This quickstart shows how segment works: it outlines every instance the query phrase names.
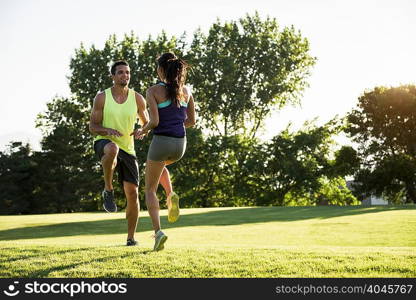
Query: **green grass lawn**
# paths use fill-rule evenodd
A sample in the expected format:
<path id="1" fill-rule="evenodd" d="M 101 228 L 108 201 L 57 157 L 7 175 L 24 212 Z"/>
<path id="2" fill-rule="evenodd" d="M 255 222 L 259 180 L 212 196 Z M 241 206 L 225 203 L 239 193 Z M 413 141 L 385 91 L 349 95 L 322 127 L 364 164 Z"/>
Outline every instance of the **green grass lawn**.
<path id="1" fill-rule="evenodd" d="M 0 277 L 216 277 L 412 277 L 416 277 L 416 206 L 392 207 L 357 207 L 273 207 L 182 209 L 179 221 L 173 224 L 167 223 L 166 211 L 161 211 L 163 230 L 169 237 L 162 252 L 152 252 L 153 242 L 150 220 L 146 212 L 141 212 L 137 236 L 139 247 L 124 247 L 126 237 L 126 221 L 123 213 L 85 213 L 15 216 L 0 216 Z"/>

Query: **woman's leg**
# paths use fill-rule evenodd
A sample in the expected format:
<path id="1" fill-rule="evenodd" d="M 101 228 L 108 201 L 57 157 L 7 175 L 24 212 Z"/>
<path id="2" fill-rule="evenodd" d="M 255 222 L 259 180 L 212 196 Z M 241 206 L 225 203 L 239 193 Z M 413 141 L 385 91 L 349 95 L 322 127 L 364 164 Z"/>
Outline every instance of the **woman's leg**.
<path id="1" fill-rule="evenodd" d="M 173 191 L 172 182 L 171 184 L 170 174 L 166 166 L 171 164 L 175 162 L 176 161 L 165 161 L 165 166 L 162 172 L 160 179 L 160 183 L 164 189 L 166 194 L 166 197 L 170 196 L 168 195 Z"/>
<path id="2" fill-rule="evenodd" d="M 160 179 L 160 183 L 164 189 L 166 194 L 166 198 L 172 191 L 172 186 L 170 178 L 170 174 L 167 168 L 165 167 L 164 166 Z"/>
<path id="3" fill-rule="evenodd" d="M 169 173 L 167 170 L 166 166 L 165 166 L 166 172 L 167 175 L 164 175 L 168 178 L 163 178 L 170 186 L 169 193 L 166 188 L 165 188 L 167 199 L 168 217 L 168 221 L 172 223 L 176 222 L 179 217 L 180 212 L 179 211 L 179 197 L 173 190 L 173 188 L 171 184 Z M 175 162 L 176 161 L 165 161 L 165 164 L 169 165 Z M 162 180 L 163 174 L 163 172 L 160 181 L 163 187 Z"/>
<path id="4" fill-rule="evenodd" d="M 145 175 L 145 191 L 146 203 L 148 210 L 152 223 L 154 231 L 156 232 L 160 230 L 159 203 L 156 194 L 157 189 L 161 175 L 165 166 L 165 162 L 161 162 L 157 161 L 147 160 L 146 164 Z"/>

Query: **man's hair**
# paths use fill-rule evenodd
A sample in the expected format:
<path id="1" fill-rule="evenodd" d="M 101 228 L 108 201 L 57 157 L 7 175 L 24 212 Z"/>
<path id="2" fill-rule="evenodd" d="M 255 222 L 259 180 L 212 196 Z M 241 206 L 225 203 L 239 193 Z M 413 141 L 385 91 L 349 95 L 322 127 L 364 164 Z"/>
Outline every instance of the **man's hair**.
<path id="1" fill-rule="evenodd" d="M 115 75 L 116 69 L 116 67 L 120 65 L 129 66 L 127 62 L 123 60 L 117 60 L 119 61 L 115 61 L 112 65 L 110 70 L 111 74 L 111 75 Z"/>

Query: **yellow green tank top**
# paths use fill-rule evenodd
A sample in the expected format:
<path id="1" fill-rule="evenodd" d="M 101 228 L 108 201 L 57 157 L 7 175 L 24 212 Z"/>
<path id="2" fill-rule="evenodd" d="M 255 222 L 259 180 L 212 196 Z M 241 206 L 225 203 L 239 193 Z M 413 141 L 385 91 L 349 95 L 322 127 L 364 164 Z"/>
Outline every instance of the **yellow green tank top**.
<path id="1" fill-rule="evenodd" d="M 124 103 L 120 104 L 115 101 L 112 95 L 111 88 L 105 89 L 105 100 L 103 112 L 103 118 L 102 127 L 111 128 L 119 131 L 124 135 L 120 137 L 112 136 L 96 136 L 95 141 L 101 139 L 108 139 L 117 144 L 119 148 L 132 155 L 136 155 L 134 147 L 134 137 L 129 135 L 133 132 L 137 118 L 137 106 L 135 96 L 135 90 L 129 89 L 127 100 Z"/>

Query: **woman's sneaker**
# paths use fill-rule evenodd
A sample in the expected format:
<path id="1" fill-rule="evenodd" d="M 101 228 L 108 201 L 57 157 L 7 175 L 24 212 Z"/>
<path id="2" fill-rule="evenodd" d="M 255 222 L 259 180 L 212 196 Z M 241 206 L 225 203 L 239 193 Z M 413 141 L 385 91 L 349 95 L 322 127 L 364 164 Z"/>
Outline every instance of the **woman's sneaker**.
<path id="1" fill-rule="evenodd" d="M 168 222 L 172 223 L 177 221 L 179 218 L 180 213 L 179 208 L 179 197 L 175 192 L 171 192 L 168 196 L 167 202 L 168 206 Z"/>
<path id="2" fill-rule="evenodd" d="M 103 202 L 103 206 L 106 211 L 109 212 L 117 212 L 117 207 L 115 203 L 114 202 L 114 191 L 108 191 L 104 190 L 102 193 Z"/>
<path id="3" fill-rule="evenodd" d="M 155 234 L 155 240 L 154 249 L 152 250 L 156 251 L 160 251 L 164 249 L 164 244 L 166 241 L 168 237 L 160 230 Z"/>

